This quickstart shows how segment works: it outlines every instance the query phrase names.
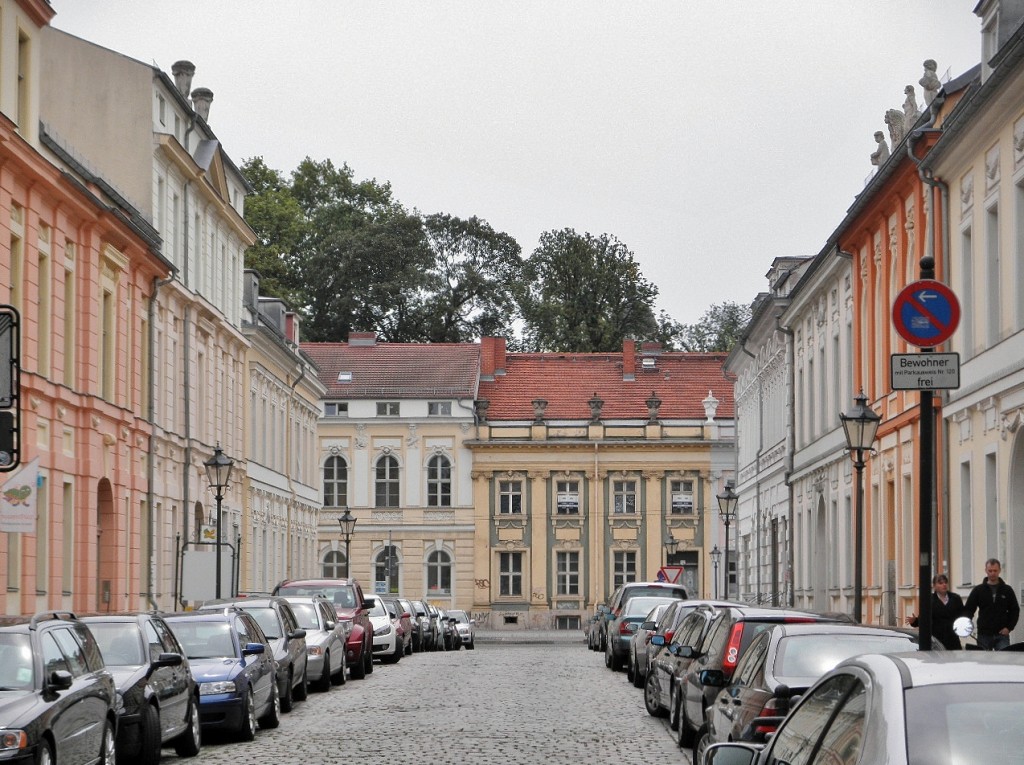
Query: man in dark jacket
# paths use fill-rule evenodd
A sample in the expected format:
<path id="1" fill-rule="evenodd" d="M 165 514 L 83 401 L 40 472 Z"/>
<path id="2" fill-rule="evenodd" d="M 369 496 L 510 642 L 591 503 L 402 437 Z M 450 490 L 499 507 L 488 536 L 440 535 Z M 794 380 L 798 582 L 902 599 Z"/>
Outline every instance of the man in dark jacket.
<path id="1" fill-rule="evenodd" d="M 1001 579 L 1001 563 L 993 557 L 985 562 L 986 580 L 972 589 L 965 604 L 965 616 L 972 617 L 978 611 L 977 628 L 977 641 L 980 648 L 987 650 L 997 650 L 1007 647 L 1010 641 L 1009 634 L 1016 626 L 1019 616 L 1020 609 L 1014 590 Z"/>

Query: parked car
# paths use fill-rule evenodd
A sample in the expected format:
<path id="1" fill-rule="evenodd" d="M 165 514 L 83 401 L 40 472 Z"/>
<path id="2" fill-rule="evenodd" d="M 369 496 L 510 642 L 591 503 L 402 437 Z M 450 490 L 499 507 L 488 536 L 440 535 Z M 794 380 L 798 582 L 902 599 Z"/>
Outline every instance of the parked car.
<path id="1" fill-rule="evenodd" d="M 430 650 L 444 650 L 443 637 L 443 629 L 440 622 L 439 608 L 427 603 L 427 613 L 429 618 L 430 632 L 429 643 L 431 647 Z"/>
<path id="2" fill-rule="evenodd" d="M 88 626 L 69 612 L 42 612 L 33 616 L 0 616 L 0 761 L 52 765 L 85 765 L 89 763 L 114 763 L 116 755 L 117 697 L 114 679 Z"/>
<path id="3" fill-rule="evenodd" d="M 670 728 L 677 731 L 679 746 L 691 746 L 706 724 L 706 710 L 717 694 L 719 686 L 709 686 L 701 682 L 702 672 L 716 670 L 724 683 L 730 681 L 736 666 L 755 637 L 777 624 L 792 624 L 831 621 L 828 617 L 812 612 L 788 609 L 733 604 L 725 608 L 715 609 L 712 621 L 699 643 L 674 645 L 670 649 L 680 660 L 675 665 L 669 702 Z"/>
<path id="4" fill-rule="evenodd" d="M 583 629 L 587 644 L 589 650 L 594 651 L 602 650 L 600 643 L 600 623 L 603 618 L 603 612 L 599 609 L 584 622 Z"/>
<path id="5" fill-rule="evenodd" d="M 750 644 L 742 659 L 738 662 L 732 680 L 726 684 L 721 670 L 705 670 L 698 679 L 706 686 L 721 688 L 708 708 L 706 725 L 700 729 L 694 748 L 694 762 L 700 762 L 707 747 L 713 742 L 750 740 L 764 743 L 768 735 L 775 732 L 777 725 L 763 719 L 753 723 L 758 718 L 780 718 L 788 714 L 791 697 L 802 695 L 820 677 L 845 659 L 864 653 L 896 653 L 916 650 L 918 646 L 917 634 L 909 630 L 851 624 L 816 623 L 812 624 L 779 624 L 759 634 Z M 941 641 L 933 641 L 933 646 L 942 649 Z"/>
<path id="6" fill-rule="evenodd" d="M 373 629 L 373 649 L 374 655 L 380 658 L 383 663 L 397 663 L 405 652 L 397 631 L 397 613 L 393 604 L 378 597 L 373 607 L 369 612 L 369 616 Z"/>
<path id="7" fill-rule="evenodd" d="M 412 640 L 414 632 L 411 604 L 407 600 L 397 597 L 390 597 L 386 598 L 394 607 L 398 615 L 398 632 L 401 638 L 403 649 L 403 656 L 413 654 L 413 648 Z"/>
<path id="8" fill-rule="evenodd" d="M 285 599 L 291 604 L 300 628 L 305 629 L 308 683 L 318 691 L 327 691 L 334 685 L 345 684 L 347 671 L 345 628 L 340 622 L 331 602 L 321 596 L 290 596 Z"/>
<path id="9" fill-rule="evenodd" d="M 430 617 L 428 612 L 426 603 L 420 600 L 412 600 L 411 604 L 413 608 L 413 620 L 415 626 L 413 636 L 413 651 L 424 651 L 431 650 L 430 640 L 432 636 L 431 630 Z"/>
<path id="10" fill-rule="evenodd" d="M 239 609 L 229 607 L 216 610 L 163 614 L 164 618 L 189 660 L 192 673 L 199 688 L 199 710 L 202 730 L 225 730 L 241 741 L 252 741 L 255 737 L 257 728 L 277 728 L 280 722 L 281 711 L 272 646 L 253 616 Z"/>
<path id="11" fill-rule="evenodd" d="M 307 654 L 304 630 L 300 628 L 291 606 L 284 597 L 273 596 L 269 597 L 251 597 L 229 600 L 214 601 L 204 604 L 201 610 L 223 610 L 227 608 L 240 608 L 254 617 L 271 645 L 274 659 L 277 665 L 277 678 L 281 710 L 287 713 L 293 709 L 294 701 L 306 700 L 308 692 L 307 669 Z"/>
<path id="12" fill-rule="evenodd" d="M 605 643 L 605 665 L 614 671 L 622 669 L 629 656 L 631 638 L 652 608 L 660 604 L 669 605 L 676 598 L 661 596 L 640 596 L 628 599 L 612 616 L 607 625 L 607 637 Z"/>
<path id="13" fill-rule="evenodd" d="M 82 616 L 81 620 L 88 625 L 114 678 L 121 704 L 118 710 L 117 757 L 126 761 L 132 759 L 144 765 L 155 765 L 160 759 L 162 746 L 173 745 L 178 756 L 193 757 L 200 753 L 201 731 L 198 690 L 183 649 L 161 616 L 150 613 L 121 613 Z"/>
<path id="14" fill-rule="evenodd" d="M 461 642 L 458 637 L 457 631 L 454 620 L 448 614 L 447 610 L 439 609 L 439 615 L 442 631 L 442 639 L 444 650 L 456 650 L 461 647 Z"/>
<path id="15" fill-rule="evenodd" d="M 667 607 L 657 621 L 656 630 L 644 630 L 645 624 L 641 624 L 641 634 L 646 633 L 643 644 L 638 642 L 638 636 L 634 635 L 631 644 L 631 658 L 633 659 L 632 678 L 627 668 L 627 676 L 636 688 L 643 688 L 653 660 L 664 648 L 663 644 L 655 645 L 651 643 L 651 639 L 655 634 L 663 636 L 664 643 L 671 642 L 676 630 L 687 615 L 695 608 L 705 605 L 721 608 L 731 605 L 730 601 L 708 600 L 676 600 Z"/>
<path id="16" fill-rule="evenodd" d="M 765 746 L 747 742 L 718 743 L 708 747 L 704 762 L 709 765 L 748 765 L 805 761 L 807 752 L 815 752 L 815 762 L 888 765 L 1020 762 L 1024 744 L 1024 655 L 1017 652 L 993 652 L 928 651 L 896 654 L 869 654 L 847 659 L 822 677 L 805 693 Z"/>
<path id="17" fill-rule="evenodd" d="M 631 636 L 629 643 L 629 654 L 626 661 L 627 679 L 636 687 L 642 687 L 642 679 L 638 680 L 641 661 L 643 664 L 643 676 L 646 677 L 646 667 L 648 652 L 648 645 L 651 637 L 657 630 L 659 624 L 668 610 L 670 619 L 676 613 L 676 605 L 685 601 L 677 601 L 669 603 L 662 603 L 652 608 Z"/>
<path id="18" fill-rule="evenodd" d="M 352 579 L 324 579 L 284 580 L 274 588 L 274 595 L 295 596 L 322 595 L 331 601 L 339 618 L 346 626 L 347 637 L 346 648 L 346 660 L 352 679 L 362 679 L 373 671 L 373 630 L 368 615 L 369 609 L 373 607 L 375 598 L 364 594 L 358 582 Z"/>
<path id="19" fill-rule="evenodd" d="M 448 612 L 450 617 L 455 619 L 454 623 L 459 641 L 468 650 L 473 650 L 475 647 L 475 620 L 471 619 L 465 611 L 456 609 Z"/>
<path id="20" fill-rule="evenodd" d="M 601 614 L 601 618 L 598 622 L 597 631 L 597 641 L 600 651 L 607 652 L 608 625 L 610 621 L 616 618 L 625 603 L 633 597 L 642 596 L 658 596 L 688 599 L 688 595 L 684 586 L 677 584 L 656 581 L 654 582 L 631 582 L 620 585 L 613 593 L 606 604 L 599 605 L 598 610 Z"/>

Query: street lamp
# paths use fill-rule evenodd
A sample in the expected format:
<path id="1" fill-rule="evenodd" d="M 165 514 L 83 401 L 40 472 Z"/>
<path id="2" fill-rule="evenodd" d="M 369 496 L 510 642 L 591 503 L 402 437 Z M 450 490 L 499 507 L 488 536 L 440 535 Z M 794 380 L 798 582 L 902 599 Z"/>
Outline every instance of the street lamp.
<path id="1" fill-rule="evenodd" d="M 347 506 L 344 513 L 338 520 L 345 546 L 346 568 L 346 578 L 350 578 L 350 542 L 357 519 L 351 513 Z"/>
<path id="2" fill-rule="evenodd" d="M 716 543 L 713 547 L 710 553 L 713 569 L 714 597 L 719 598 L 718 581 L 718 569 L 722 553 Z"/>
<path id="3" fill-rule="evenodd" d="M 736 518 L 736 509 L 738 502 L 738 496 L 735 492 L 731 483 L 727 483 L 725 490 L 717 496 L 720 517 L 725 527 L 725 541 L 723 575 L 723 589 L 725 598 L 729 598 L 729 526 Z"/>
<path id="4" fill-rule="evenodd" d="M 854 407 L 848 413 L 840 413 L 849 451 L 856 471 L 855 528 L 854 603 L 854 620 L 859 624 L 862 620 L 862 578 L 863 556 L 863 508 L 864 502 L 863 471 L 865 464 L 865 452 L 874 451 L 872 446 L 881 417 L 867 406 L 867 398 L 862 389 L 854 398 Z"/>
<path id="5" fill-rule="evenodd" d="M 666 555 L 666 565 L 672 564 L 671 557 L 678 551 L 679 541 L 675 539 L 670 530 L 668 536 L 668 537 L 664 544 Z"/>
<path id="6" fill-rule="evenodd" d="M 211 458 L 203 463 L 206 469 L 207 475 L 211 488 L 215 490 L 216 510 L 216 555 L 215 574 L 216 578 L 215 591 L 215 598 L 221 598 L 221 543 L 222 517 L 221 506 L 225 490 L 228 485 L 234 461 L 223 453 L 218 443 Z"/>

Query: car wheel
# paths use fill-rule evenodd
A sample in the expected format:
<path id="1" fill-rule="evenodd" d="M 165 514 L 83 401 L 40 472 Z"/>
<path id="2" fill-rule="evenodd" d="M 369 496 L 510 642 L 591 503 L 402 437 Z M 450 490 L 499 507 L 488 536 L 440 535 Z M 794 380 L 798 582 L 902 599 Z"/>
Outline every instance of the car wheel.
<path id="1" fill-rule="evenodd" d="M 693 762 L 698 763 L 703 762 L 703 757 L 705 752 L 712 742 L 707 725 L 703 725 L 697 735 L 693 751 L 694 758 Z"/>
<path id="2" fill-rule="evenodd" d="M 659 689 L 657 679 L 652 672 L 647 678 L 644 687 L 644 698 L 646 710 L 651 716 L 658 717 L 665 717 L 666 711 L 660 706 L 659 699 Z"/>
<path id="3" fill-rule="evenodd" d="M 176 754 L 181 757 L 193 757 L 199 754 L 201 746 L 201 723 L 199 714 L 198 701 L 195 697 L 191 697 L 188 702 L 187 717 L 187 728 L 173 741 Z"/>
<path id="4" fill-rule="evenodd" d="M 467 651 L 468 650 L 474 650 L 475 646 L 475 642 L 471 640 L 470 642 L 466 644 Z"/>
<path id="5" fill-rule="evenodd" d="M 247 692 L 245 700 L 243 718 L 237 733 L 236 738 L 241 741 L 251 741 L 255 738 L 257 727 L 256 710 L 254 696 L 251 687 Z"/>
<path id="6" fill-rule="evenodd" d="M 308 664 L 303 670 L 303 676 L 301 681 L 295 688 L 294 695 L 294 699 L 298 701 L 305 701 L 308 697 L 308 688 L 309 684 L 308 671 Z"/>
<path id="7" fill-rule="evenodd" d="M 631 683 L 633 683 L 635 678 L 635 668 L 636 664 L 634 659 L 631 657 L 627 664 L 627 680 Z"/>
<path id="8" fill-rule="evenodd" d="M 354 664 L 350 665 L 351 673 L 351 678 L 354 680 L 360 680 L 365 678 L 366 672 L 366 665 L 364 659 L 365 649 Z"/>
<path id="9" fill-rule="evenodd" d="M 108 719 L 105 723 L 103 738 L 99 761 L 100 765 L 116 765 L 116 754 L 115 731 L 113 722 Z"/>
<path id="10" fill-rule="evenodd" d="M 281 719 L 281 708 L 279 691 L 275 683 L 272 689 L 272 696 L 268 711 L 259 719 L 259 727 L 263 729 L 274 729 L 279 727 Z"/>
<path id="11" fill-rule="evenodd" d="M 332 683 L 336 685 L 344 685 L 347 681 L 347 674 L 348 670 L 347 661 L 343 648 L 341 656 L 341 664 L 339 670 L 331 679 Z"/>
<path id="12" fill-rule="evenodd" d="M 670 692 L 669 707 L 669 727 L 671 731 L 679 731 L 679 725 L 680 705 L 674 690 Z"/>
<path id="13" fill-rule="evenodd" d="M 369 675 L 373 673 L 374 670 L 372 645 L 364 647 L 363 656 L 363 662 L 365 670 L 365 674 Z"/>
<path id="14" fill-rule="evenodd" d="M 292 679 L 293 677 L 292 672 L 289 670 L 284 688 L 284 695 L 280 697 L 280 704 L 282 712 L 286 713 L 291 712 L 294 706 Z"/>
<path id="15" fill-rule="evenodd" d="M 633 672 L 633 683 L 634 687 L 639 688 L 643 688 L 646 674 L 641 674 L 639 670 L 639 665 L 638 663 L 634 665 Z"/>
<path id="16" fill-rule="evenodd" d="M 40 742 L 36 752 L 35 765 L 54 765 L 54 759 L 51 745 L 48 740 L 44 739 L 40 741 Z"/>
<path id="17" fill-rule="evenodd" d="M 161 735 L 160 716 L 158 710 L 151 704 L 145 703 L 141 708 L 138 733 L 139 739 L 139 747 L 138 754 L 139 762 L 143 765 L 155 765 L 159 762 L 161 753 Z"/>
<path id="18" fill-rule="evenodd" d="M 321 692 L 326 692 L 330 690 L 332 683 L 332 678 L 330 672 L 330 662 L 331 658 L 329 652 L 325 652 L 324 657 L 322 674 L 318 681 L 315 682 L 314 689 Z"/>
<path id="19" fill-rule="evenodd" d="M 679 704 L 677 738 L 677 743 L 680 748 L 688 749 L 694 745 L 694 731 L 690 726 L 686 717 L 684 702 L 680 697 Z"/>

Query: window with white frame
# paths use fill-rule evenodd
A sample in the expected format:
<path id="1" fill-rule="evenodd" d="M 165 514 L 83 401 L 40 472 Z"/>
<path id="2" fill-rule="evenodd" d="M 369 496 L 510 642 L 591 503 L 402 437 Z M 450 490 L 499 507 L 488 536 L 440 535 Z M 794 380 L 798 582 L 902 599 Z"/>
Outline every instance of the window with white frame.
<path id="1" fill-rule="evenodd" d="M 399 562 L 398 552 L 396 546 L 390 545 L 383 548 L 376 557 L 374 568 L 375 592 L 386 592 L 390 594 L 396 594 L 400 591 Z"/>
<path id="2" fill-rule="evenodd" d="M 322 575 L 326 578 L 344 578 L 348 575 L 347 565 L 344 553 L 340 551 L 331 550 L 324 555 L 322 561 Z"/>
<path id="3" fill-rule="evenodd" d="M 693 480 L 672 480 L 670 483 L 670 492 L 671 514 L 691 515 L 694 511 L 693 492 Z"/>
<path id="4" fill-rule="evenodd" d="M 348 413 L 348 402 L 325 402 L 325 417 L 346 417 Z"/>
<path id="5" fill-rule="evenodd" d="M 451 401 L 432 401 L 428 403 L 428 416 L 451 416 Z"/>
<path id="6" fill-rule="evenodd" d="M 623 584 L 630 582 L 636 581 L 636 553 L 633 551 L 615 551 L 613 554 L 613 589 L 616 589 Z"/>
<path id="7" fill-rule="evenodd" d="M 348 505 L 347 494 L 347 465 L 344 459 L 338 456 L 331 456 L 326 459 L 323 468 L 323 494 L 325 507 L 342 507 Z"/>
<path id="8" fill-rule="evenodd" d="M 580 510 L 580 503 L 579 480 L 560 480 L 556 482 L 556 513 L 560 515 L 571 514 L 579 514 Z"/>
<path id="9" fill-rule="evenodd" d="M 523 554 L 519 552 L 500 552 L 499 557 L 499 595 L 504 596 L 522 596 L 522 560 Z"/>
<path id="10" fill-rule="evenodd" d="M 400 406 L 398 401 L 383 401 L 376 403 L 376 412 L 377 416 L 396 417 L 400 415 Z"/>
<path id="11" fill-rule="evenodd" d="M 431 507 L 451 507 L 451 464 L 447 457 L 440 455 L 436 455 L 428 461 L 427 476 L 427 504 Z"/>
<path id="12" fill-rule="evenodd" d="M 499 514 L 522 514 L 522 480 L 503 480 L 498 482 L 499 498 Z"/>
<path id="13" fill-rule="evenodd" d="M 556 590 L 558 595 L 578 595 L 580 591 L 579 586 L 579 552 L 575 551 L 556 552 Z"/>
<path id="14" fill-rule="evenodd" d="M 636 480 L 617 480 L 613 482 L 613 514 L 636 514 Z"/>
<path id="15" fill-rule="evenodd" d="M 377 460 L 375 471 L 375 507 L 399 507 L 399 467 L 396 457 L 386 455 Z"/>
<path id="16" fill-rule="evenodd" d="M 427 558 L 427 590 L 429 596 L 451 594 L 452 570 L 451 557 L 446 551 L 432 551 Z"/>

